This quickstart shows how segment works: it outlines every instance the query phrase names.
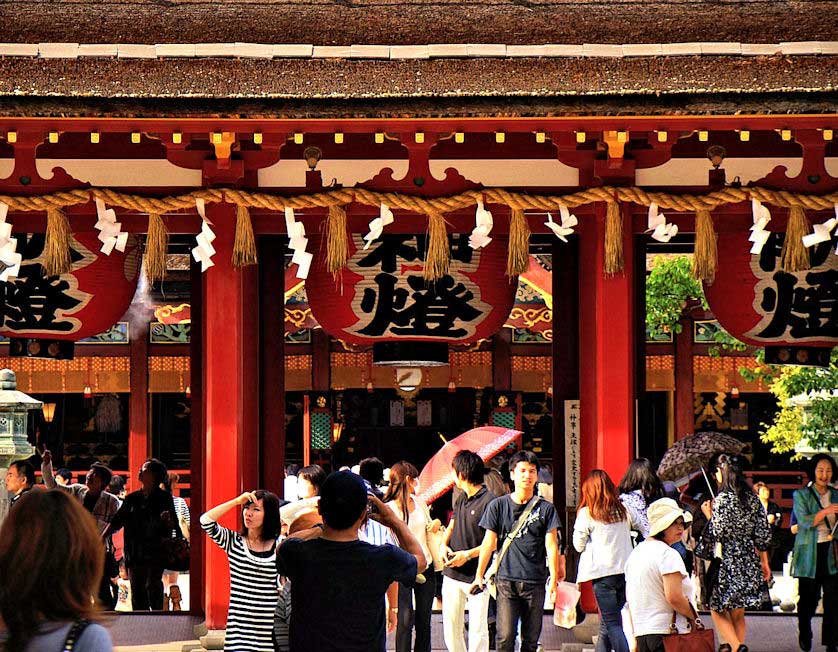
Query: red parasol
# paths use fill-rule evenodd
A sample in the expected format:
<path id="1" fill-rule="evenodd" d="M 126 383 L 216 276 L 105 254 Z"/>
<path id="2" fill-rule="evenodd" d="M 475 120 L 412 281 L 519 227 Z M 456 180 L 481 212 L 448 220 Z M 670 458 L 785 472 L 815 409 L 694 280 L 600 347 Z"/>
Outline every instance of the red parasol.
<path id="1" fill-rule="evenodd" d="M 485 462 L 502 451 L 511 443 L 517 441 L 519 445 L 523 433 L 517 430 L 491 426 L 486 426 L 470 430 L 445 443 L 443 447 L 424 466 L 419 476 L 420 490 L 419 497 L 428 504 L 437 499 L 454 485 L 454 476 L 451 464 L 456 454 L 462 450 L 475 451 Z"/>

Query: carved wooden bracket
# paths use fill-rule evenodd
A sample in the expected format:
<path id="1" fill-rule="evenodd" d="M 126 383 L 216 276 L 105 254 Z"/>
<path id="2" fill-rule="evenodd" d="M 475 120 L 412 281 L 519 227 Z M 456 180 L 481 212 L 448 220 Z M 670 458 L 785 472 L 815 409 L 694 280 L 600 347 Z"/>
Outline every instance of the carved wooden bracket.
<path id="1" fill-rule="evenodd" d="M 823 132 L 814 130 L 799 130 L 794 132 L 794 140 L 801 145 L 803 152 L 803 161 L 800 173 L 795 177 L 788 177 L 786 166 L 778 166 L 756 184 L 779 188 L 791 191 L 821 193 L 833 192 L 838 186 L 838 179 L 830 176 L 825 165 L 825 159 L 830 142 L 824 140 Z"/>
<path id="2" fill-rule="evenodd" d="M 430 152 L 443 135 L 427 133 L 422 134 L 419 139 L 415 133 L 398 134 L 401 143 L 408 151 L 408 171 L 403 179 L 394 179 L 392 168 L 384 168 L 376 176 L 360 185 L 364 187 L 381 191 L 405 192 L 421 196 L 435 196 L 458 193 L 467 190 L 481 188 L 481 184 L 470 181 L 453 168 L 446 169 L 444 179 L 438 181 L 432 174 L 430 168 Z"/>
<path id="3" fill-rule="evenodd" d="M 42 132 L 18 132 L 14 143 L 8 145 L 14 149 L 14 168 L 10 176 L 5 179 L 0 179 L 0 188 L 18 194 L 38 194 L 85 187 L 89 185 L 72 177 L 61 167 L 53 167 L 53 175 L 50 179 L 41 177 L 37 169 L 37 149 L 46 142 L 47 136 Z"/>

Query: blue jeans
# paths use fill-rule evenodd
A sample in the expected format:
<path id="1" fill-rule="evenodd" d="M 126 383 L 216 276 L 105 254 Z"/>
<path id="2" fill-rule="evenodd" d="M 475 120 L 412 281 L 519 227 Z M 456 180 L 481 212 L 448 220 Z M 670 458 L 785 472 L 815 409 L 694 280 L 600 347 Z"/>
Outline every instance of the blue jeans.
<path id="1" fill-rule="evenodd" d="M 622 623 L 621 611 L 626 602 L 625 593 L 625 574 L 618 574 L 595 579 L 591 582 L 600 612 L 600 626 L 598 640 L 595 648 L 596 652 L 629 652 L 628 644 L 623 630 Z"/>
<path id="2" fill-rule="evenodd" d="M 497 579 L 497 602 L 496 641 L 498 652 L 514 652 L 519 619 L 521 623 L 521 652 L 536 652 L 542 626 L 546 584 Z"/>

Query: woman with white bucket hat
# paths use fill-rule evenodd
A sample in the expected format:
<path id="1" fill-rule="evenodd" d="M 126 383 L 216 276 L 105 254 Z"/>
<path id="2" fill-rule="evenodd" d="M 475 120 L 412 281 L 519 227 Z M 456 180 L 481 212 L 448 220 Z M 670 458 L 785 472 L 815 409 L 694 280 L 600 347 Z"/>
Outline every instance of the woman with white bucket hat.
<path id="1" fill-rule="evenodd" d="M 662 498 L 648 505 L 649 536 L 632 551 L 626 564 L 626 596 L 637 645 L 637 652 L 664 652 L 664 636 L 671 633 L 673 611 L 679 614 L 675 622 L 680 631 L 684 631 L 688 621 L 695 619 L 695 611 L 688 597 L 692 589 L 682 557 L 671 545 L 681 540 L 685 527 L 691 520 L 691 515 L 681 509 L 674 499 Z"/>

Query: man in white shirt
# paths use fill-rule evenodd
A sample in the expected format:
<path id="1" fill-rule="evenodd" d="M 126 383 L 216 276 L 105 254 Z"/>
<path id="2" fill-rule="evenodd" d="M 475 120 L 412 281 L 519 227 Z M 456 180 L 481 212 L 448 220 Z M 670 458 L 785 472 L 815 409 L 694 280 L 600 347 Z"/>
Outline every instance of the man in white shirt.
<path id="1" fill-rule="evenodd" d="M 649 536 L 632 551 L 626 564 L 626 597 L 637 643 L 637 652 L 664 652 L 663 637 L 669 634 L 674 611 L 680 615 L 675 624 L 686 625 L 685 619 L 692 620 L 696 617 L 694 609 L 686 594 L 689 590 L 688 575 L 681 555 L 670 545 L 680 540 L 686 523 L 690 518 L 673 499 L 663 498 L 652 503 L 648 508 L 648 516 L 650 524 Z"/>

